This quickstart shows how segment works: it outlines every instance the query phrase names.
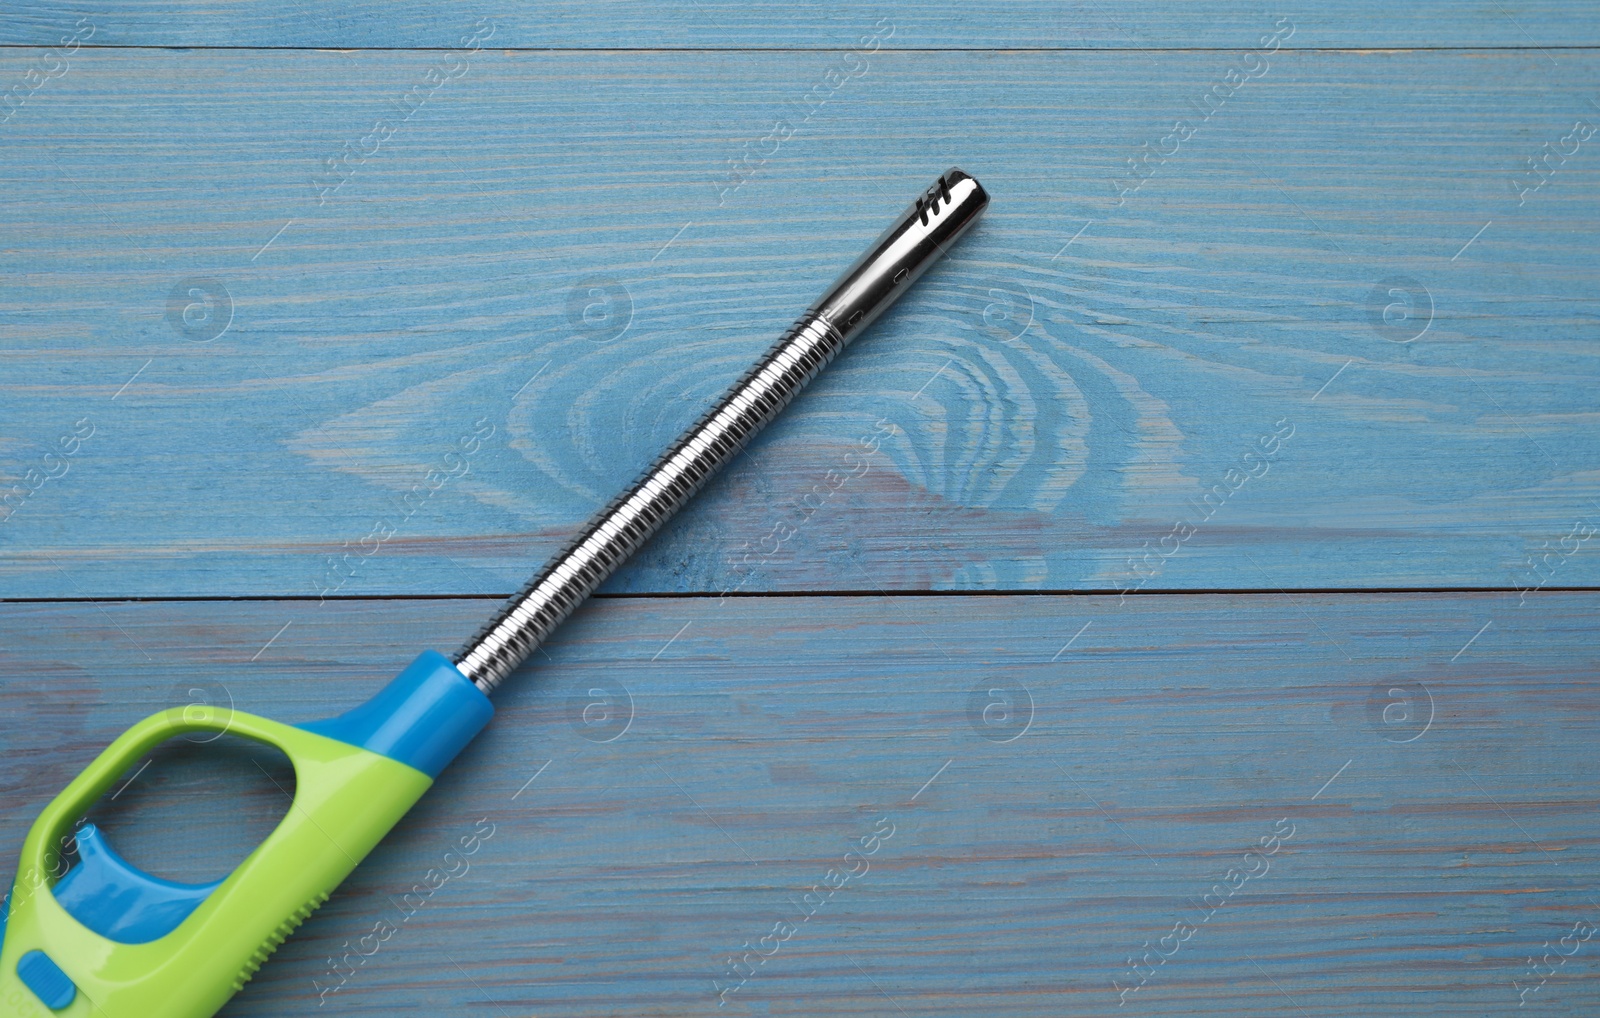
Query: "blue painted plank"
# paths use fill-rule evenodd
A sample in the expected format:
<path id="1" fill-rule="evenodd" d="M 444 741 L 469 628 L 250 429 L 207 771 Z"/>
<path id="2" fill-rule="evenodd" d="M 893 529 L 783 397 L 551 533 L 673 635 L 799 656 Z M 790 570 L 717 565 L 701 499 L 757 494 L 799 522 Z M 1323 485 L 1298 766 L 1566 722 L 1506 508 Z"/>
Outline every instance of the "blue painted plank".
<path id="1" fill-rule="evenodd" d="M 806 104 L 839 58 L 822 53 L 489 53 L 431 92 L 437 53 L 94 51 L 42 87 L 6 122 L 0 320 L 5 330 L 0 472 L 26 489 L 0 531 L 0 589 L 10 596 L 471 593 L 508 592 L 756 355 L 934 172 L 961 163 L 994 192 L 986 222 L 621 578 L 614 591 L 987 588 L 1088 590 L 1590 585 L 1600 582 L 1594 324 L 1600 312 L 1595 144 L 1572 125 L 1599 123 L 1600 64 L 1591 53 L 1284 53 L 1204 119 L 1196 110 L 1235 59 L 1225 54 L 885 54 L 820 105 Z M 319 174 L 347 142 L 371 154 L 330 177 Z M 6 51 L 0 80 L 18 79 L 38 54 Z M 762 157 L 774 118 L 789 118 L 795 134 Z M 1127 170 L 1142 144 L 1174 154 Z"/>
<path id="2" fill-rule="evenodd" d="M 53 3 L 27 0 L 12 4 L 0 29 L 0 43 L 53 46 L 81 17 L 96 27 L 93 44 L 198 47 L 448 48 L 457 46 L 481 24 L 495 29 L 487 41 L 500 48 L 849 48 L 883 28 L 894 28 L 885 44 L 898 48 L 1039 48 L 1147 50 L 1163 47 L 1250 47 L 1282 17 L 1302 27 L 1297 45 L 1316 47 L 1565 47 L 1600 43 L 1600 15 L 1592 5 L 1546 0 L 1513 0 L 1464 8 L 1447 0 L 1421 0 L 1401 6 L 1369 0 L 1297 0 L 1265 7 L 1243 2 L 1197 4 L 1158 0 L 1069 0 L 1065 2 L 937 2 L 864 5 L 837 2 L 790 4 L 736 0 L 486 5 L 477 3 L 359 0 L 337 6 L 247 0 L 221 5 L 193 0 L 175 2 Z"/>
<path id="3" fill-rule="evenodd" d="M 928 597 L 609 599 L 589 605 L 501 695 L 499 718 L 356 875 L 277 955 L 225 1014 L 631 1014 L 1028 1015 L 1336 1016 L 1513 1014 L 1520 995 L 1554 1013 L 1595 1013 L 1595 943 L 1559 940 L 1579 922 L 1600 922 L 1592 888 L 1600 875 L 1595 594 L 1546 593 L 1521 608 L 1513 595 L 1259 595 Z M 0 607 L 2 856 L 14 860 L 27 818 L 120 727 L 199 685 L 244 707 L 297 722 L 353 705 L 426 644 L 449 649 L 492 608 L 487 602 L 9 604 Z M 273 815 L 267 782 L 216 825 L 188 771 L 151 766 L 124 796 L 171 804 L 165 827 L 135 826 L 118 835 L 134 859 L 179 868 L 239 847 L 227 827 Z M 729 959 L 789 918 L 798 927 L 717 1007 Z M 867 836 L 881 816 L 894 830 L 832 897 L 803 898 Z M 396 904 L 435 868 L 458 871 L 405 921 Z M 482 820 L 494 831 L 465 864 L 444 856 Z M 1528 970 L 1548 944 L 1571 953 L 1543 977 Z M 1229 869 L 1258 871 L 1227 895 Z M 1162 941 L 1182 921 L 1196 931 Z"/>

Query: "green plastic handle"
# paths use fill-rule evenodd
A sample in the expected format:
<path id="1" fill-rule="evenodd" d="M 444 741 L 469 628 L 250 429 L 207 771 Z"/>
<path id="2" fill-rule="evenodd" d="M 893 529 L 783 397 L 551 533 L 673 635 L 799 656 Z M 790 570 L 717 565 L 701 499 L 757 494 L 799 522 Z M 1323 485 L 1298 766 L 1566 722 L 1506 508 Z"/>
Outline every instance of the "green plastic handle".
<path id="1" fill-rule="evenodd" d="M 192 707 L 172 709 L 145 719 L 121 735 L 40 814 L 25 842 L 0 956 L 0 1018 L 209 1018 L 245 985 L 276 948 L 322 903 L 433 783 L 430 774 L 368 749 L 254 715 Z M 292 805 L 278 826 L 191 915 L 167 935 L 146 944 L 122 944 L 89 931 L 62 907 L 50 889 L 60 860 L 55 847 L 84 813 L 138 760 L 166 739 L 192 732 L 227 732 L 279 748 L 294 765 L 297 785 Z M 32 951 L 43 951 L 78 988 L 73 1002 L 58 1010 L 49 1009 L 18 974 L 18 963 Z"/>

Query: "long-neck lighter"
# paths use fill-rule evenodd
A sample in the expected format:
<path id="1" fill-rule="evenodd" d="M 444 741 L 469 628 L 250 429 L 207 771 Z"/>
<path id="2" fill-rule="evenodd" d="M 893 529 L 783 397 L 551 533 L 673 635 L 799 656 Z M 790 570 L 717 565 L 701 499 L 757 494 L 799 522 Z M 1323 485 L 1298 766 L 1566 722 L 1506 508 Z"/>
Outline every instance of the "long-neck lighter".
<path id="1" fill-rule="evenodd" d="M 444 767 L 485 727 L 494 712 L 488 696 L 596 588 L 679 509 L 859 333 L 877 319 L 973 222 L 989 201 L 978 181 L 956 168 L 945 172 L 641 478 L 602 509 L 452 660 L 427 650 L 370 700 L 334 718 L 291 726 L 247 713 L 178 706 L 148 718 L 128 729 L 43 810 L 25 840 L 19 870 L 0 920 L 0 1018 L 35 1018 L 49 1014 L 103 1018 L 208 1018 L 239 992 L 276 948 L 314 911 L 424 793 Z M 92 825 L 72 826 L 132 765 L 165 740 L 191 732 L 228 732 L 278 748 L 291 760 L 297 779 L 292 806 L 273 832 L 228 875 L 213 883 L 185 884 L 154 878 L 121 859 Z M 77 860 L 69 865 L 61 846 L 75 843 Z"/>

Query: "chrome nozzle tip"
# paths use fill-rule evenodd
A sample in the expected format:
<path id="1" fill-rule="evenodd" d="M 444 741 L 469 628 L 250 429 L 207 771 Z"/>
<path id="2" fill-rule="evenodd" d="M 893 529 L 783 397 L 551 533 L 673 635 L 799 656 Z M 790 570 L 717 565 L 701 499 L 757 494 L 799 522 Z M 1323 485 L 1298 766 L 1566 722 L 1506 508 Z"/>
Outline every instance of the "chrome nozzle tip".
<path id="1" fill-rule="evenodd" d="M 926 208 L 936 215 L 942 208 L 948 206 L 951 212 L 963 212 L 962 221 L 956 232 L 964 230 L 989 203 L 989 195 L 976 179 L 958 167 L 951 167 L 941 175 L 922 197 L 913 206 L 914 211 Z"/>
<path id="2" fill-rule="evenodd" d="M 976 220 L 989 203 L 989 195 L 973 176 L 953 166 L 924 191 L 810 310 L 813 314 L 841 332 L 847 341 L 856 332 L 868 326 L 919 278 Z"/>

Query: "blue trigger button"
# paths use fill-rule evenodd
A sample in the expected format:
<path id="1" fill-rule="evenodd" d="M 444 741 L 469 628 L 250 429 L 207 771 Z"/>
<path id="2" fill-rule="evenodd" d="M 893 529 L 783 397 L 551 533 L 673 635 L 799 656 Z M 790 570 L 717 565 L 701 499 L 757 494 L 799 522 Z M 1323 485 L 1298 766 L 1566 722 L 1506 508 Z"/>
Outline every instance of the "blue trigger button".
<path id="1" fill-rule="evenodd" d="M 77 989 L 74 983 L 48 955 L 37 949 L 25 954 L 18 962 L 17 973 L 22 982 L 34 993 L 45 1006 L 53 1010 L 60 1010 L 72 1004 L 76 996 Z"/>
<path id="2" fill-rule="evenodd" d="M 224 880 L 206 884 L 185 884 L 153 877 L 137 869 L 120 857 L 93 824 L 86 824 L 76 832 L 79 861 L 52 889 L 57 901 L 79 923 L 103 937 L 122 944 L 141 944 L 157 940 L 175 930 Z"/>

